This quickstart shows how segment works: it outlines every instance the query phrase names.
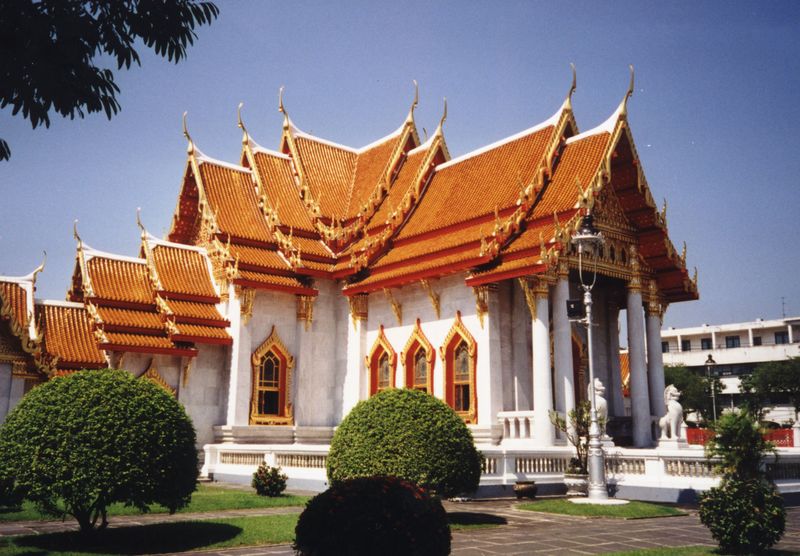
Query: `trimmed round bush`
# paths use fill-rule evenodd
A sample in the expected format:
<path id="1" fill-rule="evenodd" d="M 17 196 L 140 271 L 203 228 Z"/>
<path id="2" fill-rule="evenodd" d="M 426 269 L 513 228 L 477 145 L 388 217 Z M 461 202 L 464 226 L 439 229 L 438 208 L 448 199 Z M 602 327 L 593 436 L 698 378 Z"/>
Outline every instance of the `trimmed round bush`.
<path id="1" fill-rule="evenodd" d="M 409 480 L 444 497 L 450 497 L 471 492 L 477 489 L 481 473 L 481 457 L 474 445 L 472 435 L 461 418 L 448 406 L 440 400 L 424 392 L 407 389 L 388 389 L 358 403 L 345 418 L 335 432 L 327 461 L 327 474 L 331 484 L 358 477 L 393 476 Z"/>
<path id="2" fill-rule="evenodd" d="M 148 380 L 135 379 L 129 372 L 113 370 L 91 370 L 55 378 L 31 390 L 8 416 L 0 431 L 0 476 L 16 478 L 16 486 L 43 511 L 58 516 L 71 515 L 79 522 L 82 531 L 91 531 L 102 517 L 100 527 L 106 526 L 106 508 L 117 501 L 146 512 L 151 504 L 160 504 L 173 511 L 186 505 L 195 489 L 198 472 L 194 428 L 182 406 L 162 388 Z"/>
<path id="3" fill-rule="evenodd" d="M 700 520 L 709 530 L 724 553 L 761 553 L 779 541 L 785 530 L 786 515 L 782 499 L 773 484 L 759 479 L 740 480 L 736 479 L 728 479 L 719 487 L 711 489 L 700 498 Z"/>
<path id="4" fill-rule="evenodd" d="M 450 554 L 451 536 L 446 514 L 440 500 L 409 481 L 391 477 L 369 477 L 342 481 L 312 499 L 300 516 L 295 531 L 296 537 L 294 548 L 300 556 L 380 555 L 385 556 L 437 556 Z"/>
<path id="5" fill-rule="evenodd" d="M 266 463 L 262 463 L 253 475 L 251 485 L 259 496 L 277 497 L 286 489 L 288 477 L 281 472 L 281 468 L 268 466 Z"/>

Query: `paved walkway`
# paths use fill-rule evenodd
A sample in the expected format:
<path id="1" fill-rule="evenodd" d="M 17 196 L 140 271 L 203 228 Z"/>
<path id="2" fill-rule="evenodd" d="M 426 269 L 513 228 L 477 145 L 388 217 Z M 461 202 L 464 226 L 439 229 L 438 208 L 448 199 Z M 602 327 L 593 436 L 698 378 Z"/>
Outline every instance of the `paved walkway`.
<path id="1" fill-rule="evenodd" d="M 716 546 L 706 528 L 701 525 L 695 511 L 686 516 L 663 518 L 628 520 L 563 516 L 516 510 L 516 501 L 505 499 L 446 504 L 447 511 L 480 514 L 506 523 L 494 528 L 470 529 L 453 532 L 452 553 L 457 556 L 542 554 L 547 555 L 576 555 L 597 554 L 646 548 L 697 545 Z M 299 508 L 273 508 L 269 509 L 235 510 L 197 514 L 123 516 L 111 518 L 110 527 L 124 527 L 164 522 L 297 513 Z M 76 529 L 74 522 L 28 522 L 0 523 L 0 536 L 50 533 Z M 193 554 L 212 556 L 292 556 L 293 552 L 288 544 L 197 552 Z M 800 507 L 788 508 L 787 530 L 781 542 L 776 548 L 800 554 Z"/>

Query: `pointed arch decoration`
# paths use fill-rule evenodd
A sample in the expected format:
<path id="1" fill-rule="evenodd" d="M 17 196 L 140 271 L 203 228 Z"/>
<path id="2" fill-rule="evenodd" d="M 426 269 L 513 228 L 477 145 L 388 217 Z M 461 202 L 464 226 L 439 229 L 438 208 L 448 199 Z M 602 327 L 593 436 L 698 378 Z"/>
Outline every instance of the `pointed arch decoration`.
<path id="1" fill-rule="evenodd" d="M 420 321 L 418 317 L 412 332 L 401 354 L 405 369 L 405 379 L 404 384 L 406 388 L 416 389 L 425 391 L 429 394 L 433 395 L 433 375 L 435 363 L 435 350 L 421 329 Z"/>
<path id="2" fill-rule="evenodd" d="M 468 423 L 477 423 L 477 402 L 476 379 L 477 355 L 477 343 L 461 320 L 461 312 L 457 311 L 455 321 L 447 335 L 443 344 L 439 349 L 444 366 L 445 378 L 445 401 Z"/>
<path id="3" fill-rule="evenodd" d="M 250 414 L 249 421 L 251 425 L 291 425 L 293 421 L 291 396 L 292 376 L 294 365 L 294 358 L 283 343 L 273 325 L 270 335 L 253 353 L 251 358 L 252 372 L 252 388 Z"/>
<path id="4" fill-rule="evenodd" d="M 365 363 L 369 373 L 369 395 L 371 396 L 383 389 L 394 387 L 397 363 L 397 355 L 385 335 L 383 325 L 380 325 L 379 334 L 370 350 L 369 355 L 365 357 Z"/>
<path id="5" fill-rule="evenodd" d="M 175 398 L 176 395 L 176 390 L 169 385 L 157 370 L 155 363 L 155 359 L 151 358 L 150 362 L 147 369 L 141 376 L 141 378 L 151 381 L 162 388 Z"/>

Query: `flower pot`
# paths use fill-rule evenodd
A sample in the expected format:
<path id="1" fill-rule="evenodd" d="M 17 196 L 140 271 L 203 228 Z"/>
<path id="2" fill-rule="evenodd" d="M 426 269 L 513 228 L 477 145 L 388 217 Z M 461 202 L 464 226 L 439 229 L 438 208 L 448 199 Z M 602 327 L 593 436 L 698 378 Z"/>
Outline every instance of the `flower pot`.
<path id="1" fill-rule="evenodd" d="M 567 488 L 566 495 L 575 497 L 588 495 L 588 474 L 580 474 L 564 473 L 564 482 Z"/>
<path id="2" fill-rule="evenodd" d="M 513 489 L 517 499 L 521 499 L 525 497 L 533 499 L 535 498 L 537 491 L 537 487 L 534 481 L 518 481 L 514 484 Z"/>

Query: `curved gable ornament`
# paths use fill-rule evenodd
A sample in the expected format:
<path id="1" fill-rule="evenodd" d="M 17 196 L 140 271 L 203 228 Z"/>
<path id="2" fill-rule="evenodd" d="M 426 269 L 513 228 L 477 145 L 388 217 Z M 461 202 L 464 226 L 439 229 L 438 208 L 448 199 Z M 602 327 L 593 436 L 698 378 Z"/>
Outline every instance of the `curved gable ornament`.
<path id="1" fill-rule="evenodd" d="M 477 396 L 476 383 L 477 361 L 477 342 L 462 322 L 460 311 L 457 311 L 455 320 L 439 351 L 445 370 L 445 402 L 454 408 L 454 383 L 453 379 L 455 362 L 455 349 L 461 341 L 465 342 L 470 363 L 469 380 L 469 410 L 465 412 L 457 411 L 467 423 L 477 423 Z"/>
<path id="2" fill-rule="evenodd" d="M 152 358 L 145 372 L 141 376 L 142 379 L 149 380 L 162 388 L 172 396 L 176 398 L 176 390 L 169 385 L 157 370 L 154 359 Z"/>
<path id="3" fill-rule="evenodd" d="M 390 373 L 390 385 L 394 387 L 396 374 L 397 360 L 397 355 L 385 334 L 383 325 L 380 324 L 379 333 L 369 353 L 365 358 L 365 365 L 369 373 L 370 384 L 369 385 L 370 396 L 377 391 L 377 369 L 380 358 L 383 353 L 387 354 L 389 359 Z"/>
<path id="4" fill-rule="evenodd" d="M 251 357 L 252 377 L 250 414 L 250 423 L 261 425 L 290 425 L 293 421 L 293 406 L 291 398 L 294 358 L 280 338 L 273 324 L 269 337 L 253 352 Z M 258 374 L 263 360 L 271 352 L 276 355 L 282 364 L 280 370 L 284 376 L 280 377 L 279 386 L 279 399 L 284 399 L 279 408 L 282 414 L 275 415 L 266 415 L 258 413 Z"/>
<path id="5" fill-rule="evenodd" d="M 422 331 L 419 318 L 417 318 L 411 334 L 401 353 L 401 359 L 403 360 L 405 369 L 405 386 L 412 389 L 414 385 L 414 364 L 416 356 L 420 348 L 425 351 L 425 359 L 428 367 L 426 381 L 426 386 L 428 393 L 433 393 L 433 374 L 435 362 L 435 350 L 427 338 Z"/>

